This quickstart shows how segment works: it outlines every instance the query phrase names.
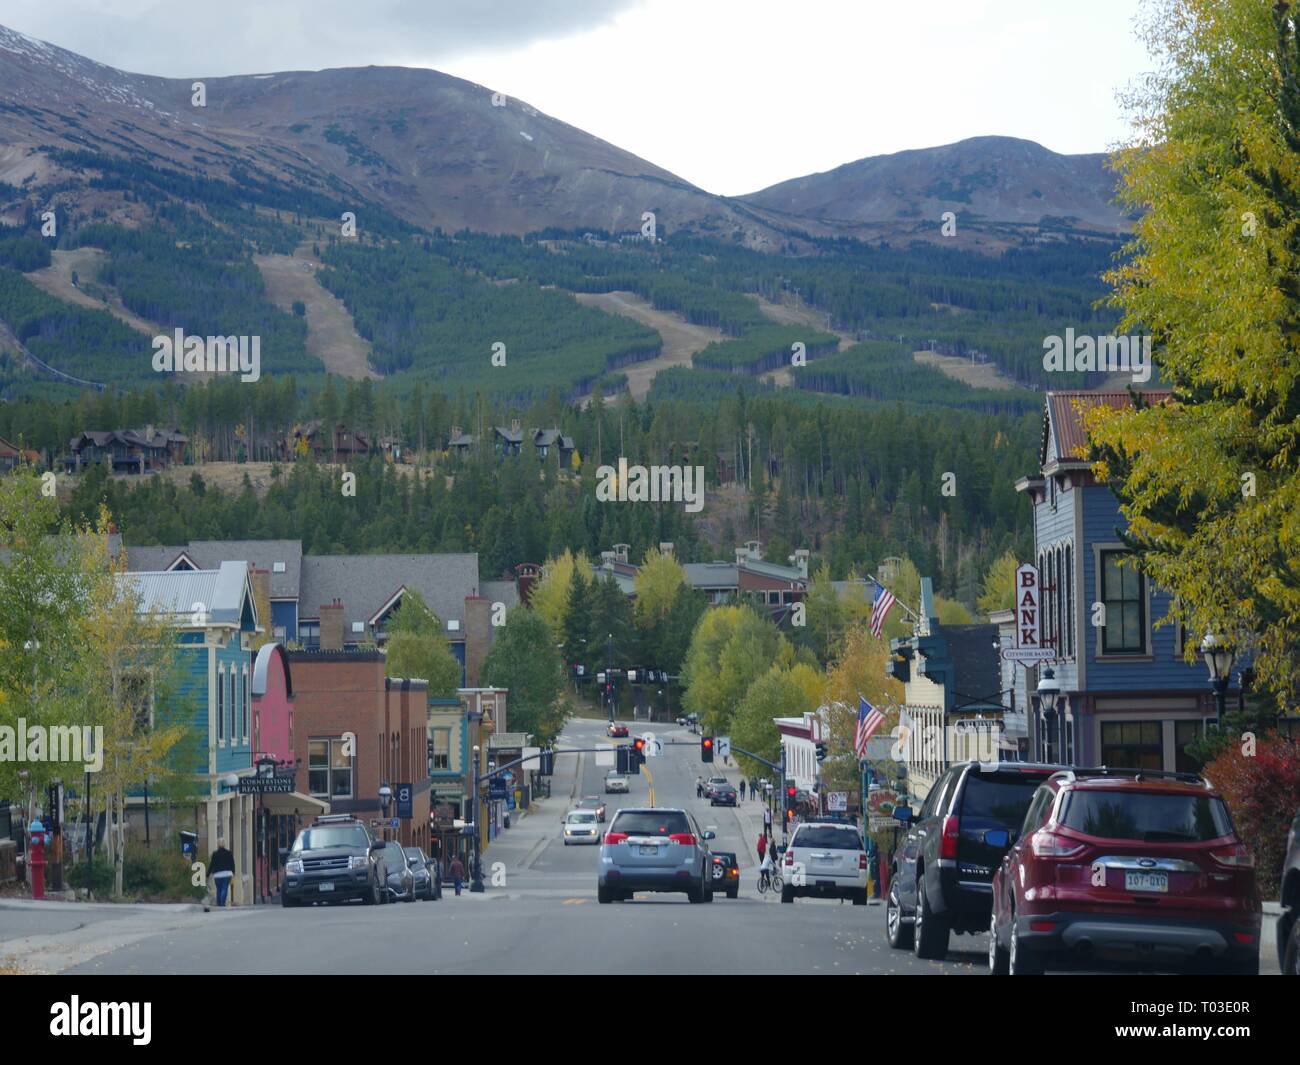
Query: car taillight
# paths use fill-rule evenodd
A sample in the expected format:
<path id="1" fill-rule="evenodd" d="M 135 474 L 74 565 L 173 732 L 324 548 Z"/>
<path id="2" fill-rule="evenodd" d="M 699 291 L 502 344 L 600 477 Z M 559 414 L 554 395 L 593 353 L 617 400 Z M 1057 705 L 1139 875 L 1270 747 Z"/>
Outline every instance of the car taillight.
<path id="1" fill-rule="evenodd" d="M 626 841 L 629 837 L 627 833 L 611 832 L 606 833 L 604 839 L 604 843 L 608 845 L 614 845 Z"/>
<path id="2" fill-rule="evenodd" d="M 696 839 L 694 835 L 690 833 L 677 833 L 668 835 L 669 842 L 683 845 L 692 846 L 696 845 Z"/>
<path id="3" fill-rule="evenodd" d="M 792 850 L 786 850 L 784 857 L 784 864 L 788 866 L 793 866 L 794 862 Z"/>
<path id="4" fill-rule="evenodd" d="M 1061 859 L 1075 856 L 1086 850 L 1084 845 L 1066 837 L 1047 831 L 1040 831 L 1031 836 L 1031 848 L 1034 855 L 1041 858 Z"/>
<path id="5" fill-rule="evenodd" d="M 866 852 L 860 852 L 859 857 L 859 863 L 858 867 L 860 871 L 868 869 L 868 858 Z"/>
<path id="6" fill-rule="evenodd" d="M 939 855 L 940 859 L 955 859 L 957 855 L 957 848 L 959 836 L 959 823 L 957 817 L 949 815 L 943 820 Z"/>
<path id="7" fill-rule="evenodd" d="M 1210 851 L 1211 856 L 1221 865 L 1234 868 L 1253 868 L 1255 863 L 1253 854 L 1245 845 L 1241 843 L 1216 849 Z"/>

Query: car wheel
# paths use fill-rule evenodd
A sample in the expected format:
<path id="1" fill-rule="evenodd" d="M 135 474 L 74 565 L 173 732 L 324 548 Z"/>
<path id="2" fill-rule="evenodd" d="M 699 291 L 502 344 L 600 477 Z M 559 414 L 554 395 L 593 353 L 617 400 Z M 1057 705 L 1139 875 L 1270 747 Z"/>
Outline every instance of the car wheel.
<path id="1" fill-rule="evenodd" d="M 376 905 L 381 903 L 382 899 L 381 892 L 377 881 L 372 881 L 369 893 L 362 898 L 365 905 Z"/>
<path id="2" fill-rule="evenodd" d="M 887 939 L 892 949 L 911 949 L 913 938 L 913 927 L 903 922 L 901 903 L 898 894 L 896 881 L 891 880 L 886 902 L 886 925 Z"/>
<path id="3" fill-rule="evenodd" d="M 781 903 L 792 904 L 794 900 L 794 892 L 792 887 L 787 886 L 783 886 L 781 890 Z"/>
<path id="4" fill-rule="evenodd" d="M 297 908 L 300 904 L 299 900 L 291 899 L 287 894 L 282 892 L 281 895 L 281 903 L 283 908 Z"/>
<path id="5" fill-rule="evenodd" d="M 727 898 L 734 900 L 738 898 L 738 889 L 733 889 L 727 893 Z"/>
<path id="6" fill-rule="evenodd" d="M 609 888 L 602 885 L 598 885 L 597 897 L 600 904 L 609 904 L 612 900 L 612 894 Z"/>
<path id="7" fill-rule="evenodd" d="M 1009 955 L 1007 949 L 1000 944 L 998 934 L 997 923 L 996 906 L 994 906 L 991 918 L 989 931 L 988 968 L 990 975 L 1007 975 L 1009 968 Z"/>
<path id="8" fill-rule="evenodd" d="M 696 904 L 704 902 L 703 886 L 697 887 L 691 886 L 687 891 L 689 903 Z"/>
<path id="9" fill-rule="evenodd" d="M 852 895 L 852 904 L 856 906 L 863 906 L 867 905 L 867 893 L 865 888 L 854 891 Z"/>
<path id="10" fill-rule="evenodd" d="M 923 874 L 918 874 L 917 884 L 918 902 L 914 924 L 913 951 L 916 957 L 928 960 L 941 960 L 947 955 L 950 931 L 948 922 L 930 909 Z"/>
<path id="11" fill-rule="evenodd" d="M 1043 972 L 1043 968 L 1031 951 L 1024 948 L 1020 941 L 1015 913 L 1014 909 L 1011 914 L 1010 927 L 1010 942 L 1008 954 L 1008 974 L 1013 975 L 1038 975 Z"/>
<path id="12" fill-rule="evenodd" d="M 416 902 L 416 896 L 414 880 L 412 879 L 406 896 L 404 901 L 411 903 Z"/>
<path id="13" fill-rule="evenodd" d="M 1281 961 L 1281 970 L 1284 975 L 1300 976 L 1300 916 L 1293 921 Z"/>

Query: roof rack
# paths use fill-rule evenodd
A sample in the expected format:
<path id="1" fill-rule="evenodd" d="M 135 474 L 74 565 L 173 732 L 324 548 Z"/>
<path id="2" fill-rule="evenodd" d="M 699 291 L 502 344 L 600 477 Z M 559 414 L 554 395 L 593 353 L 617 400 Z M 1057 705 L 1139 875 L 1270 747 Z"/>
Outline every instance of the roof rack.
<path id="1" fill-rule="evenodd" d="M 1131 777 L 1137 780 L 1147 778 L 1166 779 L 1199 785 L 1209 788 L 1210 784 L 1201 774 L 1173 771 L 1102 766 L 1094 767 L 1076 767 L 1054 773 L 1050 779 L 1060 779 L 1068 781 L 1097 777 Z"/>
<path id="2" fill-rule="evenodd" d="M 316 825 L 348 822 L 352 822 L 357 820 L 352 814 L 329 814 L 317 816 L 312 824 Z"/>

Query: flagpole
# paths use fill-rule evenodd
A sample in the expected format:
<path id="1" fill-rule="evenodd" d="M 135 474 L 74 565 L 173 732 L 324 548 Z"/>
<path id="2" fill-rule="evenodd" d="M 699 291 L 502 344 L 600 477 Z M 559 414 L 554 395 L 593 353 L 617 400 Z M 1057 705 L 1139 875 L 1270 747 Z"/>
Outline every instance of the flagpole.
<path id="1" fill-rule="evenodd" d="M 911 618 L 915 622 L 919 623 L 921 618 L 904 603 L 895 597 L 895 603 L 901 607 Z M 881 589 L 888 590 L 874 575 L 868 573 L 866 576 Z"/>

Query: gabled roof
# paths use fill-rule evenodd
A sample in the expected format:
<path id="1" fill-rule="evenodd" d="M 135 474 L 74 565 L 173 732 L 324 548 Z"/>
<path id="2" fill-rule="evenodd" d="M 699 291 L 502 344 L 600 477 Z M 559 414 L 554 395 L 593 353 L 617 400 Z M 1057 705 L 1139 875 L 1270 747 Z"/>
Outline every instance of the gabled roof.
<path id="1" fill-rule="evenodd" d="M 447 447 L 470 447 L 474 445 L 475 439 L 473 435 L 462 432 L 453 436 L 449 436 Z"/>
<path id="2" fill-rule="evenodd" d="M 498 426 L 494 428 L 495 433 L 509 443 L 522 443 L 523 435 L 522 429 L 513 427 L 504 427 Z"/>
<path id="3" fill-rule="evenodd" d="M 734 563 L 720 562 L 710 562 L 706 563 L 683 563 L 683 569 L 693 588 L 737 588 L 739 579 L 737 567 Z"/>
<path id="4" fill-rule="evenodd" d="M 337 598 L 344 604 L 344 640 L 352 636 L 352 623 L 358 622 L 366 625 L 400 588 L 419 591 L 430 609 L 445 623 L 450 619 L 464 620 L 466 598 L 478 594 L 478 565 L 476 553 L 462 554 L 400 554 L 307 556 L 302 558 L 299 615 L 303 619 L 319 618 L 322 604 Z"/>
<path id="5" fill-rule="evenodd" d="M 183 554 L 201 569 L 217 569 L 223 561 L 239 560 L 248 561 L 254 568 L 267 570 L 270 578 L 270 597 L 274 599 L 293 599 L 299 596 L 302 549 L 301 540 L 194 540 L 187 545 L 154 547 L 127 547 L 128 567 L 133 570 L 168 570 Z M 275 572 L 276 562 L 283 562 L 285 567 L 282 573 Z"/>
<path id="6" fill-rule="evenodd" d="M 247 562 L 242 561 L 222 562 L 220 569 L 161 572 L 127 572 L 119 575 L 119 581 L 132 588 L 138 597 L 140 610 L 147 613 L 155 611 L 174 624 L 195 628 L 193 617 L 196 611 L 204 611 L 207 625 L 240 627 L 248 611 L 252 611 L 252 622 L 257 624 L 256 611 L 248 578 Z"/>
<path id="7" fill-rule="evenodd" d="M 41 457 L 39 453 L 30 449 L 23 449 L 0 436 L 0 456 L 20 456 L 29 461 L 40 461 Z"/>
<path id="8" fill-rule="evenodd" d="M 1049 451 L 1054 448 L 1056 459 L 1051 463 L 1053 467 L 1070 464 L 1086 464 L 1087 439 L 1080 414 L 1081 410 L 1103 405 L 1119 410 L 1130 409 L 1134 406 L 1129 392 L 1052 391 L 1046 394 L 1039 454 L 1040 468 L 1047 472 Z M 1173 393 L 1168 390 L 1147 390 L 1140 393 L 1147 403 L 1154 404 L 1166 401 Z"/>

